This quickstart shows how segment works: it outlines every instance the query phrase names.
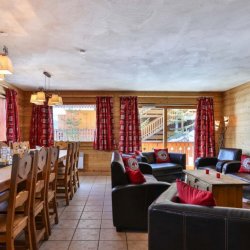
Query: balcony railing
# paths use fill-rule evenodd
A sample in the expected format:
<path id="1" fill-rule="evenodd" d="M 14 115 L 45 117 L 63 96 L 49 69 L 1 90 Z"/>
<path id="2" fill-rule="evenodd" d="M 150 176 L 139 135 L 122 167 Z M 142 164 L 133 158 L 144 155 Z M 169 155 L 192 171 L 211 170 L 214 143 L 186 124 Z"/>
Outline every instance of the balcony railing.
<path id="1" fill-rule="evenodd" d="M 57 141 L 85 141 L 89 142 L 90 141 L 94 141 L 94 135 L 95 129 L 55 129 L 54 132 L 54 140 Z"/>

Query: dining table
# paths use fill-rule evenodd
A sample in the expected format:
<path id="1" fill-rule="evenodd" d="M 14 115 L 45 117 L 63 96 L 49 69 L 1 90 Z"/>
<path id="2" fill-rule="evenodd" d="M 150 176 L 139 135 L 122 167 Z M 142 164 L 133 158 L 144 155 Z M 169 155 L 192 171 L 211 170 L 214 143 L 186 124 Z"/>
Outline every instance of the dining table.
<path id="1" fill-rule="evenodd" d="M 3 167 L 0 168 L 0 192 L 2 192 L 8 190 L 10 187 L 11 172 L 12 166 L 10 165 Z M 60 149 L 59 154 L 58 162 L 62 162 L 62 161 L 66 160 L 67 152 L 67 150 L 61 150 Z"/>

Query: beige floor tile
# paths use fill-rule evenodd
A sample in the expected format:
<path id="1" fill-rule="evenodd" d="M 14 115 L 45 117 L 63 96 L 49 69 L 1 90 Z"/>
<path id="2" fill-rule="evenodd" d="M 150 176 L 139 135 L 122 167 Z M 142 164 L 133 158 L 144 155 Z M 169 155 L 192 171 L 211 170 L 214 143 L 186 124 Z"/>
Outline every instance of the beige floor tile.
<path id="1" fill-rule="evenodd" d="M 127 250 L 127 245 L 126 241 L 100 241 L 99 244 L 98 250 Z M 138 250 L 140 250 L 139 248 Z"/>
<path id="2" fill-rule="evenodd" d="M 60 218 L 59 221 L 59 223 L 54 225 L 53 228 L 59 229 L 66 228 L 74 228 L 72 229 L 76 228 L 79 220 L 65 220 Z"/>
<path id="3" fill-rule="evenodd" d="M 50 235 L 49 240 L 64 241 L 71 240 L 73 236 L 75 229 L 53 229 L 52 232 L 51 237 Z"/>
<path id="4" fill-rule="evenodd" d="M 98 241 L 72 241 L 70 245 L 69 250 L 97 250 L 98 248 Z"/>
<path id="5" fill-rule="evenodd" d="M 70 206 L 84 206 L 86 202 L 87 201 L 81 200 L 76 200 L 72 199 L 74 200 L 70 201 Z"/>
<path id="6" fill-rule="evenodd" d="M 112 206 L 110 205 L 108 206 L 104 206 L 103 209 L 104 212 L 111 212 L 112 210 Z"/>
<path id="7" fill-rule="evenodd" d="M 86 202 L 86 206 L 100 206 L 104 205 L 104 202 L 102 201 L 98 201 L 94 200 L 96 201 L 91 200 L 93 201 L 88 201 Z"/>
<path id="8" fill-rule="evenodd" d="M 77 228 L 100 228 L 101 222 L 101 220 L 79 220 L 79 224 L 78 224 Z"/>
<path id="9" fill-rule="evenodd" d="M 128 243 L 128 250 L 148 250 L 148 242 L 146 241 L 130 241 L 126 242 Z"/>
<path id="10" fill-rule="evenodd" d="M 101 224 L 101 228 L 115 229 L 114 225 L 113 224 L 113 220 L 102 220 Z"/>
<path id="11" fill-rule="evenodd" d="M 93 206 L 87 205 L 84 207 L 84 211 L 89 212 L 93 212 L 91 211 L 96 212 L 101 212 L 103 210 L 103 206 Z"/>
<path id="12" fill-rule="evenodd" d="M 64 211 L 60 217 L 59 219 L 66 219 L 64 220 L 71 219 L 80 219 L 80 217 L 82 213 L 83 212 L 75 212 L 71 211 L 71 212 Z"/>
<path id="13" fill-rule="evenodd" d="M 128 232 L 126 233 L 127 239 L 127 241 L 147 241 L 148 239 L 148 234 L 146 233 Z"/>
<path id="14" fill-rule="evenodd" d="M 100 240 L 115 240 L 113 241 L 117 240 L 119 241 L 126 240 L 126 236 L 124 232 L 116 232 L 116 230 L 114 229 L 106 229 L 102 228 L 101 231 L 100 236 Z"/>
<path id="15" fill-rule="evenodd" d="M 103 221 L 105 219 L 112 219 L 112 212 L 103 212 L 102 217 Z"/>
<path id="16" fill-rule="evenodd" d="M 69 212 L 82 212 L 84 208 L 84 206 L 83 206 L 70 205 L 66 207 L 64 211 Z"/>
<path id="17" fill-rule="evenodd" d="M 70 244 L 70 241 L 45 241 L 45 243 L 44 241 L 39 249 L 42 250 L 50 250 L 54 249 L 67 250 Z"/>
<path id="18" fill-rule="evenodd" d="M 76 229 L 75 234 L 74 232 L 73 240 L 99 240 L 100 229 Z"/>
<path id="19" fill-rule="evenodd" d="M 102 215 L 102 212 L 85 212 L 85 210 L 82 214 L 81 219 L 101 219 Z"/>

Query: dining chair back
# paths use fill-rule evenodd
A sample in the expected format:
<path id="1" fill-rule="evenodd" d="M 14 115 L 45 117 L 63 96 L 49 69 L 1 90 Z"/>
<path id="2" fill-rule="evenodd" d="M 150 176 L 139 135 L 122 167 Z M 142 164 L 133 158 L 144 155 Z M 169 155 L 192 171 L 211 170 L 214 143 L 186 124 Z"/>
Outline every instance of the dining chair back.
<path id="1" fill-rule="evenodd" d="M 38 151 L 36 150 L 31 152 L 38 157 L 36 157 L 37 161 L 34 161 L 34 166 L 33 189 L 31 203 L 31 208 L 30 219 L 31 225 L 32 243 L 33 249 L 38 249 L 38 243 L 43 239 L 47 240 L 49 234 L 47 225 L 48 221 L 46 211 L 46 195 L 47 195 L 46 191 L 48 167 L 49 166 L 48 161 L 48 148 L 43 147 Z"/>
<path id="2" fill-rule="evenodd" d="M 47 179 L 47 189 L 46 208 L 46 212 L 48 220 L 48 231 L 50 235 L 51 233 L 51 224 L 52 220 L 54 220 L 54 224 L 58 224 L 59 221 L 58 218 L 57 204 L 56 197 L 56 190 L 57 178 L 58 168 L 59 148 L 60 147 L 51 146 L 53 147 L 50 147 L 48 152 L 49 164 Z"/>
<path id="3" fill-rule="evenodd" d="M 20 234 L 24 229 L 25 235 L 25 244 L 26 249 L 32 249 L 31 238 L 30 226 L 29 219 L 30 209 L 30 205 L 32 194 L 32 182 L 34 175 L 34 161 L 36 161 L 36 155 L 32 155 L 26 152 L 22 157 L 16 154 L 13 156 L 13 160 L 11 174 L 11 178 L 9 194 L 8 203 L 7 214 L 0 214 L 0 242 L 6 244 L 6 249 L 11 250 L 15 249 L 14 245 L 14 241 Z M 21 207 L 21 212 L 17 213 L 17 212 Z"/>
<path id="4" fill-rule="evenodd" d="M 55 141 L 54 145 L 57 146 L 59 146 L 60 149 L 67 149 L 68 145 L 69 142 L 65 141 Z"/>
<path id="5" fill-rule="evenodd" d="M 60 165 L 60 168 L 63 168 L 63 171 L 60 171 L 60 169 L 58 169 L 57 182 L 57 190 L 58 198 L 65 198 L 66 200 L 66 205 L 69 205 L 69 199 L 73 198 L 72 197 L 73 190 L 72 179 L 72 172 L 74 160 L 74 154 L 73 149 L 74 151 L 74 144 L 72 143 L 68 143 L 66 161 L 66 165 Z M 63 197 L 59 195 L 63 193 Z"/>

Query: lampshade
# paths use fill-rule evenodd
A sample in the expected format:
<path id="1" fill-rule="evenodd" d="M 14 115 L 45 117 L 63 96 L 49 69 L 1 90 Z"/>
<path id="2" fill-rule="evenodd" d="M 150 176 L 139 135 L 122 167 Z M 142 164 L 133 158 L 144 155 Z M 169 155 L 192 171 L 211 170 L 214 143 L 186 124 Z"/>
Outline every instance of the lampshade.
<path id="1" fill-rule="evenodd" d="M 45 102 L 46 98 L 45 100 L 45 93 L 43 91 L 39 91 L 38 93 L 37 91 L 37 95 L 36 100 L 39 102 Z"/>
<path id="2" fill-rule="evenodd" d="M 63 105 L 62 97 L 60 96 L 59 95 L 59 100 L 58 105 Z"/>
<path id="3" fill-rule="evenodd" d="M 4 75 L 2 74 L 0 74 L 0 81 L 3 81 L 4 79 Z"/>
<path id="4" fill-rule="evenodd" d="M 215 122 L 215 130 L 218 131 L 219 130 L 220 122 L 221 121 L 217 120 Z"/>
<path id="5" fill-rule="evenodd" d="M 227 127 L 229 123 L 229 116 L 224 116 L 224 121 L 225 127 Z"/>
<path id="6" fill-rule="evenodd" d="M 54 105 L 57 105 L 58 104 L 60 100 L 59 101 L 59 96 L 56 94 L 52 94 L 51 101 Z"/>
<path id="7" fill-rule="evenodd" d="M 7 74 L 12 74 L 13 72 L 13 67 L 11 61 L 7 55 L 0 55 L 0 74 L 6 75 Z"/>
<path id="8" fill-rule="evenodd" d="M 45 103 L 42 101 L 38 101 L 37 98 L 37 92 L 36 94 L 32 94 L 30 99 L 30 103 L 36 104 L 37 105 L 42 105 Z"/>
<path id="9" fill-rule="evenodd" d="M 48 102 L 48 106 L 54 106 L 54 104 L 52 102 L 52 98 L 49 98 Z"/>

